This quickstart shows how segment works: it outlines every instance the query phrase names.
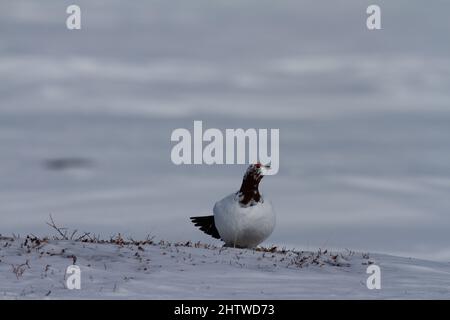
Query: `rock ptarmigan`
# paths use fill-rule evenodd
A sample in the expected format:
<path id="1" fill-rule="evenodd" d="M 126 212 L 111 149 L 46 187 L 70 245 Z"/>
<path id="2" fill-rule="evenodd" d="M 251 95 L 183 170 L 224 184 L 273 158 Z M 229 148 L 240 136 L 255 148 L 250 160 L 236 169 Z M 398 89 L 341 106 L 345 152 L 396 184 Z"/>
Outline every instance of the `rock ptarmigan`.
<path id="1" fill-rule="evenodd" d="M 239 191 L 231 194 L 215 204 L 213 211 L 214 215 L 207 216 L 191 217 L 192 222 L 197 226 L 205 233 L 225 242 L 225 246 L 241 248 L 251 248 L 255 247 L 269 237 L 275 226 L 275 214 L 271 202 L 263 198 L 258 189 L 259 184 L 263 177 L 263 171 L 271 167 L 265 166 L 258 163 L 249 166 L 243 178 L 243 182 Z"/>

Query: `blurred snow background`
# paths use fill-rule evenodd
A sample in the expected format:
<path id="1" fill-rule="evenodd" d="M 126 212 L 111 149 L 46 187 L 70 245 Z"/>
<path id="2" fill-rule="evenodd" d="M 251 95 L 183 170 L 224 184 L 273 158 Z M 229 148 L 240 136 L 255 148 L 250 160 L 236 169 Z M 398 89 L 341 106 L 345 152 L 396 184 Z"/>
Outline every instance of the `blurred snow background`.
<path id="1" fill-rule="evenodd" d="M 192 128 L 193 120 L 203 120 L 206 127 L 227 128 L 279 128 L 281 141 L 280 170 L 279 175 L 265 178 L 261 189 L 273 202 L 278 214 L 278 226 L 268 242 L 308 250 L 322 247 L 381 252 L 450 261 L 450 41 L 450 3 L 446 1 L 376 1 L 382 8 L 382 31 L 367 31 L 365 8 L 374 1 L 212 1 L 203 0 L 181 1 L 75 1 L 82 8 L 82 31 L 70 31 L 65 28 L 66 8 L 72 1 L 35 1 L 3 0 L 0 7 L 0 234 L 45 234 L 50 231 L 45 224 L 50 212 L 57 222 L 74 228 L 109 235 L 119 232 L 138 238 L 148 233 L 170 241 L 197 240 L 213 242 L 190 224 L 188 216 L 210 213 L 215 201 L 239 188 L 245 166 L 174 166 L 170 160 L 170 134 L 174 128 Z"/>

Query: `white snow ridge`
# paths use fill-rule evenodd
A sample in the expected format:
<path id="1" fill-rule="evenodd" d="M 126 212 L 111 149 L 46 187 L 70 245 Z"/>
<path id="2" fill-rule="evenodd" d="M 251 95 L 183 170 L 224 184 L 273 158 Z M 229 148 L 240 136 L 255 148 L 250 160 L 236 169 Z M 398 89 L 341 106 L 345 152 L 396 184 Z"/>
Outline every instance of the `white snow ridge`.
<path id="1" fill-rule="evenodd" d="M 24 238 L 0 237 L 0 299 L 7 299 L 183 299 L 299 299 L 324 298 L 328 299 L 421 298 L 443 299 L 450 297 L 450 264 L 384 255 L 350 252 L 332 253 L 325 250 L 317 252 L 300 252 L 273 248 L 252 250 L 248 249 L 220 248 L 205 244 L 156 242 L 150 239 L 143 241 L 125 240 L 119 235 L 111 240 L 103 241 L 86 236 L 75 240 L 59 240 L 41 239 L 30 236 Z M 81 268 L 81 290 L 70 290 L 66 288 L 66 268 L 74 263 Z M 370 264 L 377 264 L 381 270 L 381 290 L 369 290 L 365 284 L 370 275 L 365 273 Z"/>

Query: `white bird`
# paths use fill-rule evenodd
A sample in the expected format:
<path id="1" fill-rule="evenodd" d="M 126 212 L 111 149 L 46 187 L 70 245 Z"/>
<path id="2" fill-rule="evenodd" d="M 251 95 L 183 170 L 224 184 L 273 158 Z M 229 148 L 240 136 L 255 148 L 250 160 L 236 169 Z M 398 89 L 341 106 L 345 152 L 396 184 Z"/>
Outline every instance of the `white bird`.
<path id="1" fill-rule="evenodd" d="M 269 237 L 274 229 L 276 220 L 274 211 L 270 201 L 263 198 L 258 189 L 259 184 L 263 177 L 263 171 L 271 167 L 258 164 L 251 164 L 245 173 L 240 190 L 226 197 L 215 204 L 213 211 L 214 215 L 209 216 L 191 217 L 192 222 L 207 234 L 215 238 L 220 239 L 225 242 L 225 246 L 241 248 L 251 248 L 255 247 Z"/>

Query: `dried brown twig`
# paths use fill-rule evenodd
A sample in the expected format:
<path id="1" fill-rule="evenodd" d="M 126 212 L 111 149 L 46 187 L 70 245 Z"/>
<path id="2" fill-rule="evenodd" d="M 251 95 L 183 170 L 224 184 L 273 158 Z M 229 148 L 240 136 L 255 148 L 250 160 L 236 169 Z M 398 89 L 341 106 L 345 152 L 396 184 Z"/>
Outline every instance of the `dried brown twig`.
<path id="1" fill-rule="evenodd" d="M 29 262 L 28 260 L 24 263 L 16 266 L 12 264 L 13 273 L 15 274 L 17 279 L 18 279 L 22 276 L 26 269 L 26 268 L 30 269 Z"/>
<path id="2" fill-rule="evenodd" d="M 56 230 L 59 235 L 64 239 L 62 240 L 69 240 L 69 238 L 67 236 L 67 228 L 59 227 L 56 224 L 53 219 L 52 215 L 50 214 L 49 216 L 51 221 L 46 223 L 55 230 Z M 75 231 L 74 233 L 76 233 L 76 229 Z M 72 235 L 73 236 L 75 234 L 72 234 Z"/>

